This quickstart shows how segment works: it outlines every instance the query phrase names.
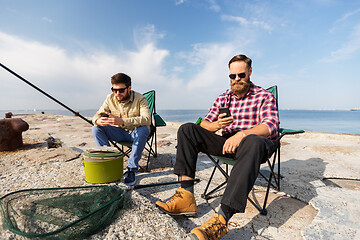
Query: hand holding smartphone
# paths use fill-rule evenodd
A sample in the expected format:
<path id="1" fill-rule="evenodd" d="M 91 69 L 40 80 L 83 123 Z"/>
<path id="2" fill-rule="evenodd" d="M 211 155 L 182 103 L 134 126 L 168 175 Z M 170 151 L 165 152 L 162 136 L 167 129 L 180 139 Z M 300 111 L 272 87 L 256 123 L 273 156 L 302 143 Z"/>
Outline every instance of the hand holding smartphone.
<path id="1" fill-rule="evenodd" d="M 109 117 L 109 115 L 107 113 L 103 112 L 101 112 L 100 115 L 102 117 Z"/>
<path id="2" fill-rule="evenodd" d="M 225 107 L 220 107 L 219 109 L 219 113 L 222 114 L 222 113 L 226 113 L 226 116 L 224 117 L 230 117 L 231 115 L 229 108 Z"/>

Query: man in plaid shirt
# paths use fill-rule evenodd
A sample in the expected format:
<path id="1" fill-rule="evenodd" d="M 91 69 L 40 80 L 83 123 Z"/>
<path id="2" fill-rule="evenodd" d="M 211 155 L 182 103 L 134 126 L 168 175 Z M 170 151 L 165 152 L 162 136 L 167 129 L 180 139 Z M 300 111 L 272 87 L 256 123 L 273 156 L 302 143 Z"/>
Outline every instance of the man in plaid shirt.
<path id="1" fill-rule="evenodd" d="M 189 123 L 182 125 L 178 131 L 178 140 L 176 160 L 174 171 L 182 181 L 181 186 L 172 197 L 165 203 L 158 201 L 157 205 L 160 209 L 169 214 L 195 216 L 197 209 L 194 194 L 194 182 L 198 152 L 207 153 L 211 155 L 231 157 L 236 160 L 229 177 L 226 189 L 222 198 L 219 212 L 200 227 L 193 229 L 190 236 L 194 239 L 218 239 L 228 233 L 227 221 L 236 213 L 245 211 L 248 195 L 252 188 L 257 177 L 260 166 L 274 151 L 276 147 L 274 143 L 276 139 L 279 122 L 276 100 L 272 94 L 260 87 L 253 84 L 250 80 L 252 69 L 251 65 L 252 60 L 244 55 L 236 55 L 229 62 L 231 89 L 219 96 L 215 101 L 200 125 Z M 220 112 L 222 108 L 229 108 L 231 116 Z M 220 129 L 222 134 L 215 134 Z"/>

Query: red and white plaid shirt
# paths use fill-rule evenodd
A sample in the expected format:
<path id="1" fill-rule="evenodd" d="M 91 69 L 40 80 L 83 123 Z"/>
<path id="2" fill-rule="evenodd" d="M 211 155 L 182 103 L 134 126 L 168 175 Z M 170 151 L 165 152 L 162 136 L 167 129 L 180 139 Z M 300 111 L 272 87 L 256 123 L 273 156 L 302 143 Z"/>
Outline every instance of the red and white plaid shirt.
<path id="1" fill-rule="evenodd" d="M 229 134 L 248 129 L 260 124 L 265 124 L 268 128 L 270 133 L 268 138 L 273 141 L 277 139 L 277 131 L 279 124 L 278 110 L 277 107 L 276 100 L 272 93 L 260 87 L 255 85 L 251 81 L 250 90 L 243 98 L 239 98 L 233 93 L 231 89 L 219 96 L 215 101 L 211 107 L 210 110 L 204 119 L 210 122 L 215 122 L 218 118 L 220 107 L 229 107 L 232 117 L 233 115 L 234 122 L 222 130 L 222 135 Z"/>

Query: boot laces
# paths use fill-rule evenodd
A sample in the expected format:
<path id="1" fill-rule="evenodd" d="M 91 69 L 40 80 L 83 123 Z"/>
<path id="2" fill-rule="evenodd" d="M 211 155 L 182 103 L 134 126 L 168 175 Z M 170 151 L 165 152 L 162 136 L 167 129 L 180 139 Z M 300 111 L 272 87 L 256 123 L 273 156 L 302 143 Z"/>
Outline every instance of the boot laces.
<path id="1" fill-rule="evenodd" d="M 166 202 L 169 203 L 170 203 L 174 201 L 179 198 L 183 198 L 182 195 L 183 194 L 179 191 L 176 191 L 174 195 Z"/>
<path id="2" fill-rule="evenodd" d="M 223 234 L 226 234 L 226 224 L 224 224 L 220 221 L 218 217 L 216 217 L 213 221 L 208 223 L 207 225 L 203 227 L 203 229 L 208 237 L 210 238 L 208 239 L 212 239 L 216 240 L 223 236 Z"/>

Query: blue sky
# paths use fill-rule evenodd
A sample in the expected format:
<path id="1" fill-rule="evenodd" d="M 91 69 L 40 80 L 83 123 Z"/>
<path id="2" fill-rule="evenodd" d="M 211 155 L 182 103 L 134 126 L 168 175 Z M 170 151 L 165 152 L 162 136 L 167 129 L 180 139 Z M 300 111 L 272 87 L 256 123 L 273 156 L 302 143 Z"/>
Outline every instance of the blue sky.
<path id="1" fill-rule="evenodd" d="M 110 91 L 110 77 L 117 72 L 124 72 L 131 76 L 134 91 L 145 92 L 153 88 L 157 92 L 157 109 L 208 109 L 218 95 L 229 88 L 228 70 L 227 63 L 232 56 L 243 52 L 253 59 L 253 74 L 251 80 L 256 84 L 266 88 L 276 84 L 279 88 L 279 109 L 344 109 L 360 107 L 360 1 L 324 0 L 305 0 L 301 1 L 279 0 L 258 1 L 236 0 L 133 0 L 129 1 L 97 0 L 30 0 L 0 0 L 0 62 L 73 109 L 97 109 Z M 0 67 L 0 110 L 33 109 L 52 109 L 61 107 Z"/>

